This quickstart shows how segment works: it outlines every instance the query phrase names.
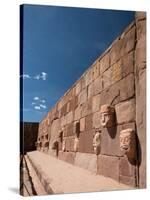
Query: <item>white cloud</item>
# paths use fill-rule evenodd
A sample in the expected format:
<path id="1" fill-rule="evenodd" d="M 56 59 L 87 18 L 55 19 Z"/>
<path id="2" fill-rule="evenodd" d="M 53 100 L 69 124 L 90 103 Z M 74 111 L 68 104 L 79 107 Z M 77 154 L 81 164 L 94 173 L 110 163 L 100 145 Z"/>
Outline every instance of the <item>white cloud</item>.
<path id="1" fill-rule="evenodd" d="M 31 79 L 31 76 L 27 74 L 24 74 L 19 77 L 22 77 L 24 79 Z"/>
<path id="2" fill-rule="evenodd" d="M 34 96 L 34 100 L 39 100 L 39 97 L 36 96 L 35 98 Z"/>
<path id="3" fill-rule="evenodd" d="M 39 106 L 35 106 L 33 107 L 37 110 L 40 110 L 42 108 Z"/>
<path id="4" fill-rule="evenodd" d="M 37 103 L 33 102 L 32 101 L 32 105 L 35 105 Z"/>
<path id="5" fill-rule="evenodd" d="M 41 72 L 41 74 L 38 74 L 34 76 L 34 79 L 38 80 L 43 79 L 41 80 L 46 80 L 47 78 L 47 73 L 45 72 Z"/>
<path id="6" fill-rule="evenodd" d="M 46 105 L 40 104 L 40 107 L 44 109 L 46 109 Z"/>
<path id="7" fill-rule="evenodd" d="M 44 100 L 40 100 L 40 102 L 44 103 L 47 102 L 43 99 Z"/>
<path id="8" fill-rule="evenodd" d="M 47 73 L 43 72 L 42 73 L 41 78 L 44 80 L 46 80 L 47 77 Z"/>

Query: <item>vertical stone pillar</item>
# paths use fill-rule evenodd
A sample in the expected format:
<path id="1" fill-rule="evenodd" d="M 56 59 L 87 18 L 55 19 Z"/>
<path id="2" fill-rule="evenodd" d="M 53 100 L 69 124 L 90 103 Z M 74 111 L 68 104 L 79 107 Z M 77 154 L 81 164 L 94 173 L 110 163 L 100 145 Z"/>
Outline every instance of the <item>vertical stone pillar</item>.
<path id="1" fill-rule="evenodd" d="M 138 151 L 139 171 L 139 187 L 141 188 L 145 188 L 146 186 L 146 13 L 144 12 L 136 12 L 135 16 L 136 26 L 136 36 L 135 57 L 135 79 L 136 99 L 136 123 L 137 127 L 138 143 Z"/>

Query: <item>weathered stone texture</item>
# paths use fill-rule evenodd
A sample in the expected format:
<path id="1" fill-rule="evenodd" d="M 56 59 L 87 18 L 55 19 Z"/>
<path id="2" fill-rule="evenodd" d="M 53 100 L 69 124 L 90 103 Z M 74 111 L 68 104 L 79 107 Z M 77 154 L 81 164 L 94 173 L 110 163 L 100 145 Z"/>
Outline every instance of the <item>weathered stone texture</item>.
<path id="1" fill-rule="evenodd" d="M 97 173 L 101 175 L 109 177 L 118 181 L 119 181 L 119 159 L 118 157 L 114 157 L 110 156 L 99 155 L 98 157 L 98 161 L 97 165 L 98 163 L 97 169 Z"/>
<path id="2" fill-rule="evenodd" d="M 109 52 L 103 56 L 100 60 L 99 62 L 100 70 L 100 75 L 110 67 L 109 61 L 110 63 L 109 59 L 110 60 L 109 56 Z"/>
<path id="3" fill-rule="evenodd" d="M 102 78 L 99 76 L 98 78 L 94 80 L 93 85 L 93 95 L 96 95 L 102 91 Z"/>
<path id="4" fill-rule="evenodd" d="M 93 114 L 93 122 L 92 120 L 93 124 L 93 128 L 100 128 L 101 127 L 100 118 L 100 111 L 96 112 Z"/>
<path id="5" fill-rule="evenodd" d="M 93 132 L 92 130 L 88 130 L 88 131 L 80 133 L 79 144 L 79 152 L 86 153 L 93 153 L 93 143 L 92 145 L 93 137 Z"/>
<path id="6" fill-rule="evenodd" d="M 110 51 L 110 65 L 111 65 L 115 63 L 123 56 L 130 51 L 134 49 L 135 43 L 135 25 L 125 36 L 124 34 L 122 38 L 118 38 L 118 40 L 116 40 L 116 41 L 113 45 Z"/>
<path id="7" fill-rule="evenodd" d="M 74 164 L 75 157 L 75 153 L 71 152 L 65 152 L 59 151 L 59 153 L 58 158 L 69 163 Z"/>
<path id="8" fill-rule="evenodd" d="M 99 111 L 100 107 L 100 94 L 95 96 L 94 96 L 92 100 L 92 111 L 93 113 Z"/>
<path id="9" fill-rule="evenodd" d="M 83 153 L 78 153 L 80 152 L 76 153 L 75 161 L 75 165 L 76 165 L 83 168 L 87 169 L 94 173 L 96 173 L 97 169 L 97 156 L 93 154 Z"/>
<path id="10" fill-rule="evenodd" d="M 135 101 L 136 100 L 132 99 L 131 100 L 120 103 L 115 106 L 116 114 L 116 116 L 117 124 L 121 124 L 134 121 L 135 119 Z"/>

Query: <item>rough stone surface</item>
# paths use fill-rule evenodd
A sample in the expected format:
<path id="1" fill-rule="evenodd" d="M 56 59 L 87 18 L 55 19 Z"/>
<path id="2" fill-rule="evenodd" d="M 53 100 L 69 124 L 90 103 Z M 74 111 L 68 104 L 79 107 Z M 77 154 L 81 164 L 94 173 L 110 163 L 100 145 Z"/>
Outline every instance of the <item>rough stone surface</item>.
<path id="1" fill-rule="evenodd" d="M 101 175 L 109 177 L 118 181 L 119 181 L 119 159 L 118 157 L 114 157 L 110 156 L 99 155 L 98 158 L 98 160 L 97 173 Z"/>
<path id="2" fill-rule="evenodd" d="M 69 163 L 74 164 L 75 158 L 75 153 L 71 152 L 65 152 L 59 151 L 58 158 Z"/>
<path id="3" fill-rule="evenodd" d="M 102 79 L 103 78 L 99 77 L 98 78 L 94 80 L 93 85 L 93 95 L 96 95 L 102 91 Z"/>
<path id="4" fill-rule="evenodd" d="M 135 119 L 135 100 L 133 99 L 129 100 L 131 101 L 126 101 L 116 105 L 115 108 L 116 112 L 116 116 L 117 124 L 120 124 L 134 121 Z"/>
<path id="5" fill-rule="evenodd" d="M 100 75 L 110 67 L 109 62 L 109 53 L 106 54 L 101 58 L 99 62 L 100 70 Z"/>
<path id="6" fill-rule="evenodd" d="M 75 165 L 83 168 L 87 169 L 96 174 L 97 170 L 97 156 L 93 154 L 83 153 L 78 153 L 80 152 L 76 153 L 75 160 Z"/>
<path id="7" fill-rule="evenodd" d="M 79 144 L 79 152 L 88 153 L 93 153 L 93 143 L 92 145 L 93 137 L 93 132 L 92 130 L 88 130 L 88 131 L 80 133 Z"/>
<path id="8" fill-rule="evenodd" d="M 78 101 L 80 105 L 84 103 L 87 99 L 87 88 L 83 89 L 85 90 L 82 90 L 78 97 L 79 97 L 78 100 Z"/>
<path id="9" fill-rule="evenodd" d="M 101 111 L 94 113 L 93 116 L 93 122 L 92 120 L 93 124 L 93 128 L 100 128 L 101 127 L 100 118 L 100 114 L 101 116 L 100 112 Z"/>
<path id="10" fill-rule="evenodd" d="M 99 94 L 95 96 L 94 96 L 92 100 L 92 111 L 93 113 L 99 111 L 100 107 L 100 94 Z"/>

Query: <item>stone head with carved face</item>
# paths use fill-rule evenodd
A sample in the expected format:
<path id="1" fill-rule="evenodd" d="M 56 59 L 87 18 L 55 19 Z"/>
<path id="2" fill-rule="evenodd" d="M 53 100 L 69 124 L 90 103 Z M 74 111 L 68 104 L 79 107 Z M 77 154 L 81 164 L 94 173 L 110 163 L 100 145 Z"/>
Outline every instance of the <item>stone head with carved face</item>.
<path id="1" fill-rule="evenodd" d="M 102 127 L 111 127 L 113 125 L 114 121 L 114 110 L 115 112 L 114 107 L 111 106 L 107 104 L 103 105 L 102 104 L 100 111 L 100 115 L 101 113 L 100 119 Z"/>
<path id="2" fill-rule="evenodd" d="M 128 129 L 122 130 L 120 133 L 120 148 L 123 153 L 124 151 L 124 155 L 125 154 L 130 158 L 134 158 L 135 156 L 136 141 L 135 137 L 135 133 L 133 129 L 129 128 Z"/>
<path id="3" fill-rule="evenodd" d="M 100 154 L 101 142 L 101 140 L 100 131 L 96 131 L 96 132 L 93 138 L 93 144 L 94 152 L 96 155 Z"/>

